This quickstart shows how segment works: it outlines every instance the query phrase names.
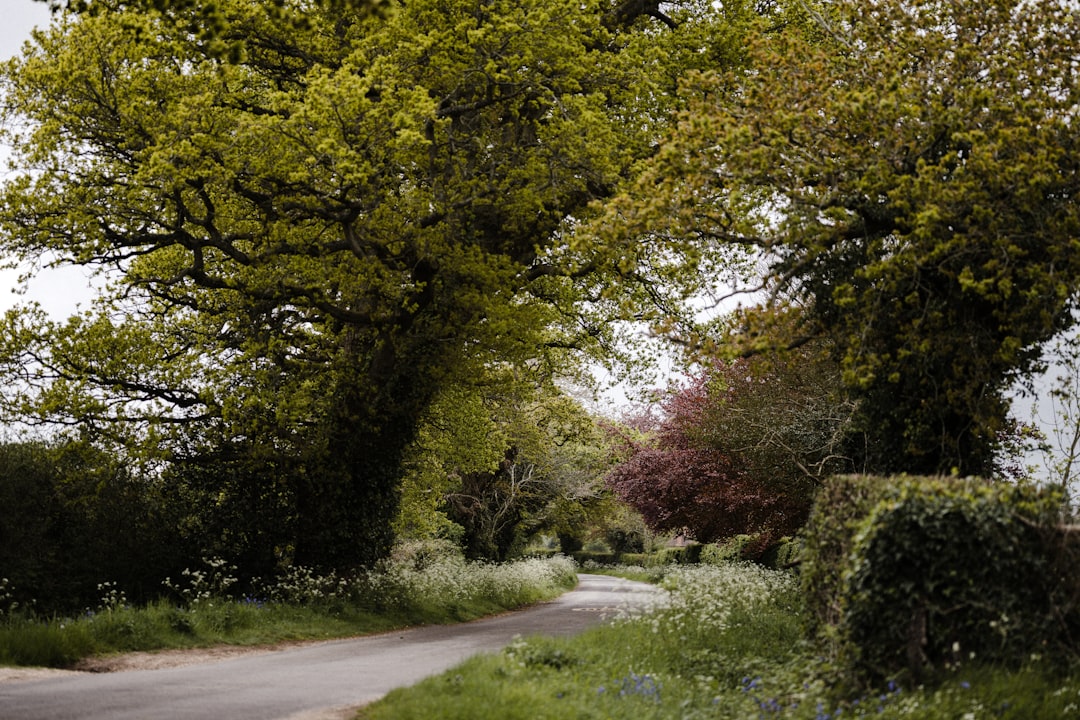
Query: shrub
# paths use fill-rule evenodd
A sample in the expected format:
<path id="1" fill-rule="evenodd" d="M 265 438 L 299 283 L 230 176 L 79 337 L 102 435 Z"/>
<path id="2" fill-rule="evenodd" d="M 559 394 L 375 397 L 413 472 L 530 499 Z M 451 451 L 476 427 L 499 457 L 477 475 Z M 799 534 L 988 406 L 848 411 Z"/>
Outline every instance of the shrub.
<path id="1" fill-rule="evenodd" d="M 423 570 L 444 560 L 461 558 L 461 549 L 457 544 L 450 540 L 442 538 L 418 539 L 401 540 L 395 545 L 391 553 L 392 562 L 410 565 L 417 570 Z M 554 555 L 556 551 L 544 552 L 537 551 L 533 554 L 549 556 Z"/>
<path id="2" fill-rule="evenodd" d="M 714 565 L 753 560 L 757 560 L 761 551 L 755 552 L 758 548 L 760 536 L 747 534 L 739 534 L 720 542 L 702 546 L 699 555 L 701 563 Z"/>
<path id="3" fill-rule="evenodd" d="M 59 440 L 50 442 L 0 443 L 0 566 L 7 581 L 7 600 L 26 607 L 36 600 L 35 610 L 42 613 L 74 611 L 96 601 L 99 584 L 112 581 L 133 600 L 143 600 L 156 594 L 160 579 L 182 561 L 183 547 L 175 541 L 176 512 L 159 494 L 159 485 L 126 465 L 121 456 L 88 442 Z"/>
<path id="4" fill-rule="evenodd" d="M 903 483 L 896 498 L 881 501 L 856 533 L 844 578 L 839 629 L 845 663 L 860 676 L 877 681 L 908 670 L 913 681 L 920 682 L 924 674 L 972 659 L 1015 666 L 1035 654 L 1062 657 L 1074 654 L 1072 640 L 1080 626 L 1074 578 L 1056 571 L 1068 567 L 1060 558 L 1075 543 L 1055 542 L 1061 497 L 1022 486 L 989 484 L 973 481 L 919 479 Z"/>
<path id="5" fill-rule="evenodd" d="M 841 614 L 840 603 L 843 575 L 858 527 L 871 513 L 880 501 L 896 493 L 898 485 L 904 482 L 904 478 L 888 478 L 875 476 L 845 475 L 831 477 L 822 484 L 802 535 L 805 542 L 800 569 L 801 584 L 807 611 L 805 616 L 809 634 L 822 640 L 830 638 L 833 630 L 839 623 Z"/>
<path id="6" fill-rule="evenodd" d="M 801 538 L 784 537 L 769 545 L 761 555 L 759 563 L 767 567 L 775 569 L 787 569 L 797 565 L 801 560 L 804 543 Z"/>
<path id="7" fill-rule="evenodd" d="M 803 543 L 802 539 L 785 536 L 775 540 L 769 532 L 755 535 L 740 534 L 721 542 L 701 546 L 699 562 L 708 565 L 720 565 L 732 563 L 751 562 L 773 569 L 790 569 L 800 560 Z"/>
<path id="8" fill-rule="evenodd" d="M 583 566 L 585 563 L 590 562 L 600 565 L 613 565 L 619 562 L 619 558 L 615 553 L 609 552 L 596 552 L 584 550 L 573 551 L 571 555 L 578 564 Z"/>
<path id="9" fill-rule="evenodd" d="M 658 565 L 673 564 L 696 564 L 700 561 L 702 549 L 706 546 L 694 543 L 679 547 L 666 547 L 656 551 L 653 555 L 654 559 L 653 562 Z"/>

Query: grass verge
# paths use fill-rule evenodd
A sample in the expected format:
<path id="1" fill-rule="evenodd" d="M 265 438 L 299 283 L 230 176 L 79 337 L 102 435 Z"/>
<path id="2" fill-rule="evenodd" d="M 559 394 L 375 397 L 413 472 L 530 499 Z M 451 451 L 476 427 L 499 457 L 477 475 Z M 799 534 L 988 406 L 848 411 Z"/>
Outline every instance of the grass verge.
<path id="1" fill-rule="evenodd" d="M 184 605 L 160 601 L 145 607 L 129 607 L 114 592 L 104 597 L 102 605 L 77 616 L 42 618 L 24 615 L 0 619 L 0 665 L 69 667 L 87 656 L 132 651 L 234 645 L 259 645 L 286 641 L 348 637 L 415 625 L 465 621 L 557 596 L 577 583 L 572 562 L 564 558 L 534 559 L 500 565 L 467 563 L 459 558 L 447 557 L 418 568 L 412 563 L 390 563 L 376 572 L 348 579 L 313 575 L 301 569 L 265 588 L 265 597 L 230 598 L 199 587 L 185 588 L 191 601 Z M 193 574 L 208 586 L 222 587 L 219 579 Z"/>
<path id="2" fill-rule="evenodd" d="M 458 719 L 530 720 L 584 718 L 640 720 L 680 718 L 825 720 L 829 718 L 868 717 L 888 719 L 967 720 L 1002 718 L 1021 720 L 1080 717 L 1080 672 L 1075 668 L 1051 668 L 1033 658 L 1023 670 L 1012 672 L 974 665 L 957 667 L 946 683 L 933 689 L 902 690 L 896 684 L 846 697 L 828 683 L 831 672 L 802 639 L 801 603 L 793 576 L 749 566 L 672 567 L 663 581 L 672 592 L 672 604 L 643 617 L 618 620 L 613 626 L 595 628 L 570 639 L 529 638 L 517 641 L 499 654 L 477 657 L 452 670 L 407 689 L 397 690 L 359 713 L 361 720 Z"/>

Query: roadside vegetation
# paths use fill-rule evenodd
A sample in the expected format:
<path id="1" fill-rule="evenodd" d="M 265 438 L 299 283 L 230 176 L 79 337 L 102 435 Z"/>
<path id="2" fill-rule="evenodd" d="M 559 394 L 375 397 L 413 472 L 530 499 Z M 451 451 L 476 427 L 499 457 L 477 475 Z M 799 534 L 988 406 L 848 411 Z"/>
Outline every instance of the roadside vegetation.
<path id="1" fill-rule="evenodd" d="M 396 691 L 358 713 L 361 720 L 460 719 L 624 718 L 628 720 L 681 718 L 821 720 L 846 717 L 911 718 L 950 720 L 984 718 L 1064 718 L 1080 715 L 1080 670 L 1030 656 L 1015 670 L 979 662 L 978 657 L 955 663 L 934 685 L 908 687 L 894 680 L 857 688 L 841 683 L 837 667 L 822 657 L 805 636 L 806 609 L 795 572 L 769 570 L 745 562 L 715 566 L 618 567 L 609 570 L 635 578 L 652 575 L 671 593 L 671 602 L 644 615 L 620 618 L 611 627 L 598 627 L 569 639 L 522 638 L 497 655 L 480 656 L 411 688 Z"/>
<path id="2" fill-rule="evenodd" d="M 69 667 L 86 656 L 130 651 L 213 646 L 219 644 L 247 645 L 353 636 L 412 625 L 464 621 L 557 596 L 577 583 L 573 563 L 565 558 L 527 559 L 500 565 L 468 562 L 453 553 L 430 557 L 414 554 L 379 565 L 377 569 L 350 577 L 317 574 L 298 567 L 269 583 L 252 585 L 244 595 L 233 591 L 236 580 L 228 565 L 218 560 L 164 583 L 175 599 L 163 598 L 139 607 L 128 604 L 125 594 L 110 583 L 101 584 L 101 600 L 93 607 L 71 615 L 39 615 L 30 608 L 13 607 L 4 585 L 0 587 L 0 664 Z"/>
<path id="3" fill-rule="evenodd" d="M 524 640 L 364 711 L 370 717 L 689 717 L 1058 717 L 1080 713 L 1080 562 L 1073 469 L 1080 466 L 1080 373 L 1067 373 L 1047 398 L 1059 407 L 1060 462 L 1039 479 L 1023 464 L 1039 433 L 1011 414 L 1011 392 L 1043 371 L 1048 350 L 1080 329 L 1079 15 L 1069 0 L 694 0 L 678 1 L 275 0 L 48 2 L 71 7 L 0 70 L 0 138 L 12 151 L 0 194 L 0 265 L 82 267 L 103 282 L 89 306 L 65 320 L 23 301 L 0 317 L 0 662 L 67 666 L 90 653 L 349 635 L 412 623 L 462 620 L 553 595 L 573 582 L 570 560 L 521 560 L 530 544 L 586 562 L 625 563 L 672 590 L 670 605 L 571 641 Z M 685 380 L 617 419 L 588 403 L 596 366 L 643 390 L 656 339 L 678 349 Z"/>

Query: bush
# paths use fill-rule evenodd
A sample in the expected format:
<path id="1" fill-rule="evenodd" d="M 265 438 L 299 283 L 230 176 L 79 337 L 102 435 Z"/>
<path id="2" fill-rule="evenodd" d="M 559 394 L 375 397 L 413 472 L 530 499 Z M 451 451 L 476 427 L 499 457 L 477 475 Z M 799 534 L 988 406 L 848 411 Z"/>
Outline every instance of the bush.
<path id="1" fill-rule="evenodd" d="M 1077 549 L 1056 530 L 1061 504 L 1060 496 L 1031 488 L 971 481 L 918 479 L 903 484 L 896 498 L 880 502 L 856 534 L 843 584 L 839 631 L 844 662 L 861 677 L 876 681 L 907 671 L 914 682 L 921 682 L 924 675 L 975 658 L 978 662 L 1018 666 L 1034 654 L 1059 658 L 1072 657 L 1080 621 L 1076 600 L 1077 580 L 1063 572 Z"/>
<path id="2" fill-rule="evenodd" d="M 800 558 L 803 544 L 803 540 L 785 536 L 775 540 L 766 533 L 755 535 L 737 535 L 722 542 L 701 546 L 699 563 L 711 565 L 721 565 L 730 563 L 751 562 L 773 569 L 789 569 L 797 563 Z"/>
<path id="3" fill-rule="evenodd" d="M 653 553 L 653 564 L 659 565 L 674 564 L 699 564 L 704 545 L 693 543 L 685 546 L 677 547 L 667 547 L 660 549 Z"/>
<path id="4" fill-rule="evenodd" d="M 808 634 L 821 640 L 831 640 L 841 616 L 840 601 L 843 575 L 858 527 L 871 513 L 881 500 L 896 494 L 904 479 L 857 475 L 833 476 L 824 482 L 818 492 L 810 516 L 802 534 L 804 542 L 800 572 L 802 590 L 806 607 L 806 619 Z"/>
<path id="5" fill-rule="evenodd" d="M 624 565 L 645 567 L 653 565 L 653 555 L 650 553 L 625 553 L 620 556 L 620 563 Z"/>
<path id="6" fill-rule="evenodd" d="M 723 541 L 703 546 L 700 551 L 700 562 L 704 564 L 719 565 L 737 562 L 742 562 L 753 559 L 747 551 L 754 546 L 758 536 L 746 534 L 738 534 Z"/>
<path id="7" fill-rule="evenodd" d="M 183 548 L 175 540 L 176 512 L 158 493 L 158 484 L 126 467 L 114 454 L 85 441 L 0 443 L 0 563 L 12 601 L 44 613 L 71 611 L 95 602 L 100 583 L 115 583 L 134 600 L 144 600 L 157 592 L 161 578 L 182 562 Z"/>
<path id="8" fill-rule="evenodd" d="M 776 569 L 788 569 L 799 564 L 802 558 L 804 543 L 801 538 L 783 537 L 768 546 L 759 559 L 759 563 L 769 568 Z"/>
<path id="9" fill-rule="evenodd" d="M 621 559 L 615 553 L 609 552 L 596 552 L 584 550 L 578 550 L 570 554 L 580 566 L 584 566 L 588 561 L 599 565 L 613 565 L 618 563 Z"/>

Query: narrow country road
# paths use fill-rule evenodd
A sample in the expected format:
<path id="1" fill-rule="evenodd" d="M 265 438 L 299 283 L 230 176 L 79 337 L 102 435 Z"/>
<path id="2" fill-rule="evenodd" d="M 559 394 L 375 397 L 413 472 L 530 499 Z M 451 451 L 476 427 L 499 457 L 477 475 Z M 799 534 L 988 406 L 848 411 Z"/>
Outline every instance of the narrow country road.
<path id="1" fill-rule="evenodd" d="M 406 686 L 451 667 L 474 654 L 501 650 L 516 635 L 569 635 L 597 623 L 620 608 L 641 607 L 656 599 L 659 591 L 645 584 L 602 576 L 581 574 L 578 587 L 553 601 L 520 611 L 459 625 L 430 626 L 360 638 L 319 643 L 296 648 L 183 667 L 102 674 L 77 673 L 41 680 L 0 683 L 0 720 L 162 720 L 199 719 L 228 720 L 315 719 L 350 716 L 345 710 L 372 702 L 394 688 Z"/>

